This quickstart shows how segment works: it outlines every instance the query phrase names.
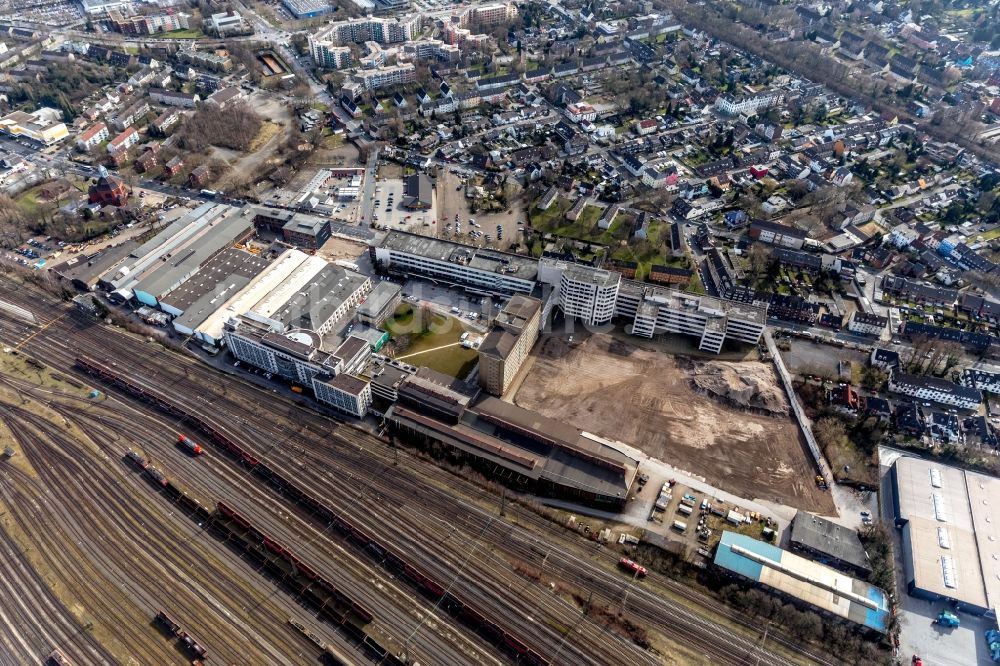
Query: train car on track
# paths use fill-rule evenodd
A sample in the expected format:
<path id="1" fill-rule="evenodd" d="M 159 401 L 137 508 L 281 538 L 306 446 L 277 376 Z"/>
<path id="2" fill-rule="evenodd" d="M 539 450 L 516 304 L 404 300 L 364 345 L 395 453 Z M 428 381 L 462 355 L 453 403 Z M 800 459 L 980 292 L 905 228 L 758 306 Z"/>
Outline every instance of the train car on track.
<path id="1" fill-rule="evenodd" d="M 173 620 L 160 609 L 154 619 L 155 623 L 163 628 L 169 636 L 176 636 L 180 631 L 180 625 Z"/>
<path id="2" fill-rule="evenodd" d="M 642 578 L 648 574 L 647 569 L 629 558 L 622 558 L 619 562 L 619 567 Z"/>
<path id="3" fill-rule="evenodd" d="M 204 659 L 207 654 L 207 650 L 202 646 L 191 636 L 186 631 L 182 631 L 177 634 L 180 641 L 185 648 L 198 659 Z"/>
<path id="4" fill-rule="evenodd" d="M 149 466 L 147 461 L 140 455 L 134 451 L 130 450 L 124 455 L 126 460 L 141 470 L 146 470 Z"/>
<path id="5" fill-rule="evenodd" d="M 63 652 L 57 648 L 51 651 L 46 660 L 46 664 L 53 666 L 73 666 L 73 662 L 69 660 Z"/>
<path id="6" fill-rule="evenodd" d="M 151 483 L 160 487 L 166 487 L 168 483 L 166 476 L 158 469 L 152 466 L 145 467 L 145 474 Z"/>
<path id="7" fill-rule="evenodd" d="M 177 445 L 192 456 L 198 456 L 204 454 L 204 449 L 194 441 L 188 438 L 183 434 L 178 434 Z"/>

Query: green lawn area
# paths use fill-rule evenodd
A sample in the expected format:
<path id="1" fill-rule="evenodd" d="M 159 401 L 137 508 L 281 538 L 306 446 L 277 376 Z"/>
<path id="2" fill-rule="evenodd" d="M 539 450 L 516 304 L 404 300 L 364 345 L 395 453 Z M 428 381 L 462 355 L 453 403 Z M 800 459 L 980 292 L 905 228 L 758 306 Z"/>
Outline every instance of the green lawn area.
<path id="1" fill-rule="evenodd" d="M 37 219 L 40 215 L 40 211 L 41 205 L 38 200 L 38 192 L 37 188 L 32 188 L 19 195 L 15 201 L 28 218 Z"/>
<path id="2" fill-rule="evenodd" d="M 460 338 L 465 329 L 461 320 L 450 316 L 434 313 L 428 317 L 428 327 L 422 331 L 425 317 L 410 304 L 402 303 L 392 318 L 386 321 L 385 327 L 390 333 L 395 344 L 405 343 L 405 347 L 397 351 L 396 358 L 415 366 L 424 366 L 451 376 L 464 378 L 476 362 L 478 355 L 478 350 L 463 348 L 460 343 Z"/>
<path id="3" fill-rule="evenodd" d="M 984 241 L 990 241 L 999 237 L 1000 237 L 1000 226 L 998 226 L 985 232 L 981 235 Z"/>
<path id="4" fill-rule="evenodd" d="M 195 29 L 182 29 L 175 31 L 164 33 L 165 37 L 176 39 L 198 39 L 205 36 L 202 31 Z"/>
<path id="5" fill-rule="evenodd" d="M 533 211 L 531 220 L 533 228 L 544 233 L 550 233 L 561 237 L 607 245 L 615 243 L 613 232 L 614 228 L 607 230 L 597 229 L 596 224 L 604 210 L 598 206 L 586 205 L 576 221 L 565 220 L 565 214 L 566 208 L 553 204 L 547 211 Z"/>

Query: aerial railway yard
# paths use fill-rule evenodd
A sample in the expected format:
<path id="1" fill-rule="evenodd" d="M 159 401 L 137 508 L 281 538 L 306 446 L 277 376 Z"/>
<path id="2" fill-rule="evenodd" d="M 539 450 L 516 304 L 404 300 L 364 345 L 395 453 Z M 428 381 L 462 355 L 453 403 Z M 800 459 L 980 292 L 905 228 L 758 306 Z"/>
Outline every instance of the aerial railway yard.
<path id="1" fill-rule="evenodd" d="M 46 419 L 9 403 L 0 411 L 38 476 L 14 468 L 0 472 L 3 506 L 58 583 L 56 596 L 41 583 L 24 598 L 38 609 L 87 600 L 84 610 L 62 611 L 61 635 L 40 636 L 12 653 L 36 659 L 57 644 L 85 662 L 136 659 L 180 663 L 189 657 L 150 622 L 161 608 L 184 624 L 220 663 L 300 663 L 318 659 L 321 647 L 288 621 L 300 622 L 322 643 L 357 660 L 378 660 L 363 644 L 366 634 L 390 652 L 424 663 L 659 663 L 666 655 L 643 649 L 584 613 L 571 597 L 591 595 L 591 605 L 620 610 L 628 589 L 626 617 L 649 630 L 653 647 L 686 646 L 675 661 L 732 664 L 826 662 L 776 638 L 781 654 L 699 615 L 649 589 L 655 583 L 696 604 L 703 601 L 694 593 L 653 574 L 646 583 L 633 583 L 614 571 L 614 554 L 584 551 L 585 545 L 531 512 L 514 508 L 520 529 L 496 515 L 496 496 L 419 458 L 394 452 L 382 441 L 275 397 L 265 390 L 227 378 L 201 364 L 47 302 L 47 297 L 0 288 L 3 299 L 33 310 L 45 324 L 34 326 L 0 316 L 0 341 L 67 373 L 83 358 L 205 420 L 352 527 L 355 533 L 329 520 L 327 511 L 307 510 L 298 494 L 264 481 L 251 465 L 210 442 L 187 422 L 75 369 L 77 378 L 112 394 L 104 401 L 25 386 L 19 388 L 54 414 Z M 225 502 L 273 540 L 280 542 L 373 616 L 362 631 L 321 618 L 290 582 L 205 526 L 204 516 L 155 485 L 123 456 L 133 449 L 214 516 L 217 501 Z M 194 459 L 174 443 L 183 431 L 207 449 Z M 542 581 L 518 574 L 515 562 L 542 570 Z M 52 425 L 56 413 L 70 425 Z"/>

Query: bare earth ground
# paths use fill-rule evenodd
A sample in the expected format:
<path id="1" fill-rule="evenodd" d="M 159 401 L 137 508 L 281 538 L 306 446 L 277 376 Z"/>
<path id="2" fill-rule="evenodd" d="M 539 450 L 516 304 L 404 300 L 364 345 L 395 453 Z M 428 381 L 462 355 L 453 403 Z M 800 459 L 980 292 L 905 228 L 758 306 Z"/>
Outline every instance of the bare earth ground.
<path id="1" fill-rule="evenodd" d="M 696 360 L 666 355 L 598 333 L 571 347 L 555 335 L 541 340 L 533 353 L 533 367 L 515 395 L 514 403 L 594 433 L 630 444 L 661 460 L 704 477 L 707 482 L 746 498 L 776 501 L 827 515 L 835 509 L 828 495 L 815 487 L 813 468 L 805 450 L 797 424 L 787 415 L 787 399 L 780 391 L 771 366 L 758 362 L 736 363 Z M 735 383 L 725 402 L 691 386 L 692 375 L 709 378 L 701 384 L 717 385 L 721 376 Z M 755 408 L 754 412 L 729 406 L 747 399 Z"/>
<path id="2" fill-rule="evenodd" d="M 332 237 L 318 250 L 317 254 L 323 258 L 331 261 L 336 260 L 346 260 L 354 262 L 360 255 L 366 251 L 368 246 L 364 243 L 356 242 L 336 237 Z"/>

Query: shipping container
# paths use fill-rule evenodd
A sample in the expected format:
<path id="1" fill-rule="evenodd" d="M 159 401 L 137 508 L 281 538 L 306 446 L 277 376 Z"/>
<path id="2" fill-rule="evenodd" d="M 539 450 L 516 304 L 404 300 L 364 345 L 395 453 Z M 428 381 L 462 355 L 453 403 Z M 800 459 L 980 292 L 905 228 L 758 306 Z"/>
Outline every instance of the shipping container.
<path id="1" fill-rule="evenodd" d="M 690 516 L 693 511 L 692 507 L 684 504 L 681 504 L 678 508 L 678 512 L 686 516 Z"/>
<path id="2" fill-rule="evenodd" d="M 678 520 L 675 520 L 672 524 L 672 528 L 680 532 L 686 532 L 687 527 L 686 523 Z"/>

